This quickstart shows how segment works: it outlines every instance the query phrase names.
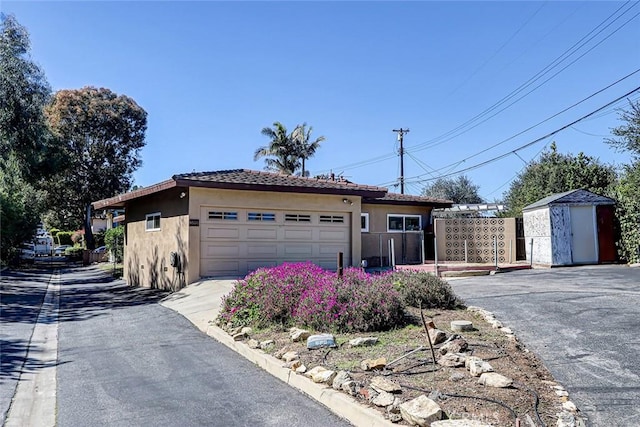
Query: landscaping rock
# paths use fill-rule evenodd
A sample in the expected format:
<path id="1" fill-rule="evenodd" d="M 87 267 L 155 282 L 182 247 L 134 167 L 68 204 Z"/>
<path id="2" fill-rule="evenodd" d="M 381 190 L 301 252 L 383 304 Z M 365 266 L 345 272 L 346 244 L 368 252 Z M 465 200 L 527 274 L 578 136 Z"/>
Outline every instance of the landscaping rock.
<path id="1" fill-rule="evenodd" d="M 359 337 L 349 341 L 349 345 L 352 347 L 369 346 L 375 345 L 379 341 L 377 337 Z"/>
<path id="2" fill-rule="evenodd" d="M 343 391 L 353 396 L 355 396 L 358 392 L 358 386 L 356 382 L 352 380 L 351 380 L 344 382 L 341 387 L 342 391 Z"/>
<path id="3" fill-rule="evenodd" d="M 465 365 L 465 359 L 466 359 L 465 355 L 461 355 L 456 353 L 449 353 L 440 357 L 437 361 L 438 365 L 449 367 L 460 367 Z"/>
<path id="4" fill-rule="evenodd" d="M 503 327 L 503 323 L 498 320 L 494 319 L 490 320 L 487 322 L 495 329 L 499 329 Z"/>
<path id="5" fill-rule="evenodd" d="M 317 335 L 310 335 L 307 339 L 307 349 L 313 349 L 327 347 L 336 347 L 335 337 L 331 334 L 321 334 Z"/>
<path id="6" fill-rule="evenodd" d="M 388 418 L 390 422 L 394 423 L 398 423 L 402 421 L 402 415 L 399 413 L 388 413 Z"/>
<path id="7" fill-rule="evenodd" d="M 307 372 L 307 369 L 305 365 L 303 364 L 300 365 L 300 366 L 295 369 L 295 372 L 299 374 L 303 374 Z"/>
<path id="8" fill-rule="evenodd" d="M 286 362 L 290 362 L 299 359 L 299 355 L 297 352 L 293 351 L 290 351 L 282 355 L 282 359 Z"/>
<path id="9" fill-rule="evenodd" d="M 376 397 L 372 399 L 371 403 L 377 406 L 382 407 L 387 407 L 391 405 L 393 405 L 395 399 L 394 395 L 390 393 L 385 391 L 381 391 Z"/>
<path id="10" fill-rule="evenodd" d="M 470 363 L 469 368 L 470 374 L 477 377 L 485 373 L 493 372 L 494 370 L 492 366 L 488 362 L 480 360 L 478 362 L 477 360 Z"/>
<path id="11" fill-rule="evenodd" d="M 571 413 L 567 411 L 563 411 L 555 415 L 559 416 L 558 417 L 556 425 L 558 427 L 576 427 L 576 424 L 577 425 L 575 416 Z"/>
<path id="12" fill-rule="evenodd" d="M 249 340 L 248 340 L 247 344 L 249 348 L 256 349 L 260 347 L 260 343 L 256 340 L 255 339 L 251 339 Z"/>
<path id="13" fill-rule="evenodd" d="M 310 332 L 306 330 L 294 327 L 289 330 L 289 334 L 292 341 L 296 342 L 306 340 L 311 334 Z"/>
<path id="14" fill-rule="evenodd" d="M 260 345 L 260 349 L 265 350 L 267 350 L 275 345 L 275 342 L 272 340 L 267 340 L 260 342 L 259 347 Z"/>
<path id="15" fill-rule="evenodd" d="M 341 389 L 343 384 L 353 379 L 351 378 L 350 374 L 346 371 L 339 371 L 336 375 L 332 383 L 332 388 L 339 390 Z"/>
<path id="16" fill-rule="evenodd" d="M 481 375 L 478 381 L 480 384 L 491 387 L 501 388 L 505 388 L 509 387 L 513 384 L 513 380 L 500 374 L 493 372 L 486 372 Z"/>
<path id="17" fill-rule="evenodd" d="M 273 354 L 274 357 L 278 359 L 282 359 L 282 356 L 289 351 L 289 348 L 286 346 L 281 349 L 277 351 Z"/>
<path id="18" fill-rule="evenodd" d="M 376 376 L 371 379 L 370 383 L 370 387 L 374 389 L 379 392 L 397 393 L 403 391 L 400 385 L 381 376 Z"/>
<path id="19" fill-rule="evenodd" d="M 401 414 L 403 419 L 412 425 L 417 425 L 423 427 L 429 426 L 432 422 L 440 420 L 442 417 L 442 411 L 439 405 L 424 395 L 420 395 L 420 396 L 410 401 L 404 403 L 400 405 Z"/>
<path id="20" fill-rule="evenodd" d="M 453 372 L 449 378 L 450 381 L 456 382 L 465 379 L 465 375 L 459 372 Z"/>
<path id="21" fill-rule="evenodd" d="M 332 383 L 332 382 L 336 375 L 336 372 L 331 370 L 325 370 L 318 372 L 311 376 L 311 379 L 316 383 Z"/>
<path id="22" fill-rule="evenodd" d="M 244 333 L 247 337 L 248 336 L 253 332 L 253 329 L 250 327 L 243 327 L 240 332 L 240 333 Z"/>
<path id="23" fill-rule="evenodd" d="M 482 359 L 476 356 L 467 355 L 467 356 L 465 360 L 465 367 L 468 371 L 470 368 L 471 364 L 477 361 L 482 361 Z"/>
<path id="24" fill-rule="evenodd" d="M 328 370 L 327 369 L 321 366 L 317 366 L 309 370 L 304 375 L 311 378 L 314 375 L 320 372 L 324 371 Z"/>
<path id="25" fill-rule="evenodd" d="M 466 351 L 468 347 L 468 342 L 458 335 L 453 335 L 447 340 L 446 340 L 440 348 L 439 351 L 442 355 L 449 353 L 460 353 Z"/>
<path id="26" fill-rule="evenodd" d="M 577 408 L 575 404 L 574 403 L 570 401 L 567 401 L 562 403 L 562 407 L 566 410 L 574 413 L 577 412 Z"/>
<path id="27" fill-rule="evenodd" d="M 460 419 L 456 420 L 442 420 L 431 423 L 431 427 L 493 427 L 489 424 L 486 424 L 476 420 Z"/>
<path id="28" fill-rule="evenodd" d="M 386 357 L 381 357 L 383 358 L 373 359 L 367 359 L 362 361 L 360 367 L 365 371 L 375 370 L 382 369 L 386 366 L 387 362 Z"/>
<path id="29" fill-rule="evenodd" d="M 233 340 L 236 341 L 241 341 L 248 337 L 247 336 L 245 333 L 242 332 L 232 335 Z"/>
<path id="30" fill-rule="evenodd" d="M 433 345 L 436 345 L 441 343 L 445 341 L 447 337 L 445 332 L 441 330 L 437 329 L 429 329 L 429 336 Z"/>

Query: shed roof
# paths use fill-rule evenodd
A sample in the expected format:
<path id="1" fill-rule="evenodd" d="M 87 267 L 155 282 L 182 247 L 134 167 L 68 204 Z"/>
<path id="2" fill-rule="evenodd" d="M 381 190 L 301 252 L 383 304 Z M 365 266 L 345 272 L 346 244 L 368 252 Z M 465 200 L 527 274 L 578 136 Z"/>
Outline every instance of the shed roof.
<path id="1" fill-rule="evenodd" d="M 263 191 L 346 195 L 350 195 L 374 198 L 384 197 L 387 192 L 386 188 L 374 186 L 356 184 L 345 180 L 331 180 L 293 176 L 270 172 L 256 171 L 245 169 L 235 169 L 218 171 L 178 174 L 168 180 L 124 194 L 93 202 L 94 209 L 104 209 L 124 206 L 125 202 L 176 187 L 182 188 L 195 187 Z"/>
<path id="2" fill-rule="evenodd" d="M 523 211 L 531 210 L 547 206 L 560 205 L 611 205 L 615 204 L 615 200 L 608 197 L 602 196 L 583 189 L 578 189 L 576 190 L 571 190 L 566 192 L 553 194 L 523 208 Z"/>

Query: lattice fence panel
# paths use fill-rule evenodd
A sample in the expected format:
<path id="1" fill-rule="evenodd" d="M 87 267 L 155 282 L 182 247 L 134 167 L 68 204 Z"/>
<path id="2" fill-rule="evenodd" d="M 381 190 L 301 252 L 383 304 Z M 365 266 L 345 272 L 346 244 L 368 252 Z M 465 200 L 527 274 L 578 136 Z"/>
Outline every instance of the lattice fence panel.
<path id="1" fill-rule="evenodd" d="M 466 261 L 476 263 L 495 263 L 494 248 L 494 238 L 497 238 L 498 263 L 511 263 L 516 260 L 516 245 L 515 218 L 438 218 L 435 222 L 435 232 L 437 240 L 438 261 L 447 261 L 462 262 Z M 466 243 L 466 258 L 465 255 L 465 241 Z"/>

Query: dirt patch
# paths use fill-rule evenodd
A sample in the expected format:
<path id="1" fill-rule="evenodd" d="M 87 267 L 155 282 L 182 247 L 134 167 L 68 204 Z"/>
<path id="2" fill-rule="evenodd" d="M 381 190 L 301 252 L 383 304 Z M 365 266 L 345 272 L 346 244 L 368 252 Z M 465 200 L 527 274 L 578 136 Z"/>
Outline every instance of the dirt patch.
<path id="1" fill-rule="evenodd" d="M 539 359 L 519 342 L 509 337 L 503 331 L 493 328 L 478 314 L 464 310 L 430 310 L 424 312 L 428 320 L 432 319 L 437 328 L 451 335 L 450 322 L 454 320 L 468 320 L 473 322 L 474 331 L 458 332 L 469 344 L 467 352 L 489 362 L 496 372 L 513 379 L 514 385 L 509 388 L 496 388 L 483 386 L 463 367 L 453 368 L 434 365 L 418 309 L 407 313 L 407 326 L 397 330 L 368 334 L 334 334 L 338 347 L 330 349 L 326 348 L 307 350 L 305 342 L 295 343 L 290 340 L 288 330 L 254 330 L 250 337 L 259 341 L 272 340 L 276 343 L 266 353 L 274 353 L 284 348 L 299 353 L 300 361 L 309 369 L 319 365 L 337 371 L 345 369 L 364 390 L 374 376 L 382 375 L 402 385 L 402 391 L 397 396 L 404 402 L 424 394 L 436 401 L 450 419 L 468 418 L 496 426 L 515 426 L 517 417 L 523 426 L 556 425 L 557 415 L 562 409 L 562 401 L 551 387 L 556 384 L 552 376 Z M 380 371 L 363 371 L 360 366 L 362 360 L 384 357 L 389 363 L 405 355 L 405 357 Z M 352 338 L 374 336 L 378 338 L 378 344 L 368 347 L 351 347 L 348 343 Z M 373 406 L 364 395 L 359 394 L 355 397 L 363 403 L 379 410 L 383 415 L 388 416 L 386 409 Z M 422 346 L 424 350 L 408 353 Z M 436 357 L 440 346 L 435 345 Z M 403 420 L 399 425 L 407 424 Z"/>

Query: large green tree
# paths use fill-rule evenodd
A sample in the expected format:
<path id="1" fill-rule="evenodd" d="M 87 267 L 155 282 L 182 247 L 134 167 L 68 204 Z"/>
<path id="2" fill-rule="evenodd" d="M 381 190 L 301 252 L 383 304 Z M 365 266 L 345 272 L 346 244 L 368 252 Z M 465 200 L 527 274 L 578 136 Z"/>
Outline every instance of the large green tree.
<path id="1" fill-rule="evenodd" d="M 479 186 L 474 184 L 466 175 L 462 175 L 455 178 L 440 178 L 431 184 L 426 186 L 423 190 L 422 195 L 424 196 L 453 201 L 456 204 L 468 204 L 483 203 L 482 197 L 478 194 Z"/>
<path id="2" fill-rule="evenodd" d="M 55 158 L 51 136 L 46 125 L 43 111 L 51 93 L 49 85 L 42 70 L 30 57 L 30 42 L 27 30 L 11 15 L 0 14 L 0 248 L 0 255 L 3 261 L 8 260 L 15 248 L 19 243 L 32 237 L 44 209 L 44 193 L 39 190 L 41 180 L 53 170 L 52 162 Z"/>
<path id="3" fill-rule="evenodd" d="M 521 216 L 523 207 L 552 194 L 578 189 L 585 189 L 601 195 L 610 195 L 616 180 L 616 174 L 613 166 L 601 163 L 598 159 L 587 155 L 581 152 L 576 156 L 569 154 L 562 154 L 557 151 L 556 143 L 552 143 L 549 150 L 545 150 L 539 159 L 529 164 L 517 177 L 511 184 L 504 196 L 504 202 L 507 208 L 505 215 L 510 216 Z"/>
<path id="4" fill-rule="evenodd" d="M 300 165 L 300 160 L 297 153 L 294 140 L 292 133 L 288 133 L 287 128 L 281 123 L 277 121 L 273 123 L 273 128 L 268 127 L 262 128 L 261 134 L 270 139 L 269 144 L 261 147 L 256 150 L 254 154 L 254 161 L 265 157 L 265 170 L 274 171 L 292 175 Z"/>
<path id="5" fill-rule="evenodd" d="M 613 138 L 607 138 L 606 142 L 620 151 L 629 151 L 634 158 L 633 162 L 623 167 L 619 181 L 615 188 L 615 197 L 617 201 L 616 210 L 616 216 L 620 226 L 620 233 L 619 250 L 621 258 L 632 263 L 640 262 L 640 101 L 630 102 L 629 108 L 620 111 L 620 119 L 623 123 L 612 130 Z"/>
<path id="6" fill-rule="evenodd" d="M 57 179 L 49 182 L 49 190 L 59 216 L 60 226 L 78 225 L 83 224 L 85 228 L 85 239 L 87 247 L 93 249 L 94 243 L 90 222 L 92 201 L 110 197 L 129 190 L 132 184 L 132 173 L 142 165 L 140 153 L 145 144 L 145 134 L 147 126 L 147 113 L 130 97 L 117 94 L 106 88 L 87 87 L 76 90 L 62 90 L 57 92 L 46 109 L 47 119 L 50 127 L 59 141 L 67 161 L 67 166 Z"/>
<path id="7" fill-rule="evenodd" d="M 320 136 L 314 139 L 313 140 L 311 135 L 314 128 L 304 123 L 296 127 L 292 133 L 294 145 L 297 147 L 297 155 L 301 162 L 301 171 L 300 175 L 304 177 L 309 175 L 309 171 L 306 170 L 306 160 L 314 156 L 321 143 L 325 140 L 325 136 Z"/>
<path id="8" fill-rule="evenodd" d="M 311 136 L 313 128 L 305 123 L 299 125 L 289 134 L 286 127 L 281 122 L 274 122 L 272 127 L 264 127 L 260 133 L 270 139 L 269 144 L 261 147 L 256 150 L 254 154 L 254 161 L 265 157 L 265 169 L 290 175 L 294 174 L 300 169 L 300 176 L 307 176 L 308 172 L 305 167 L 305 161 L 313 156 L 325 137 L 321 136 L 313 140 Z"/>

